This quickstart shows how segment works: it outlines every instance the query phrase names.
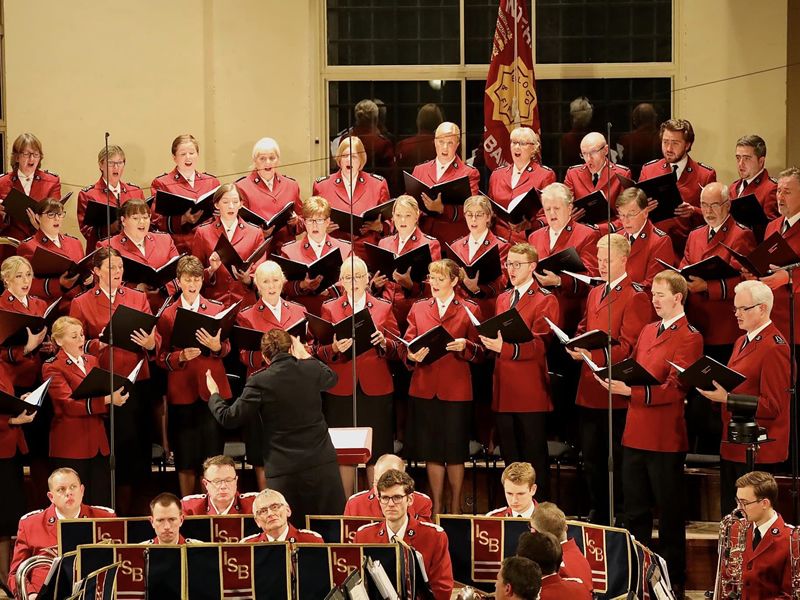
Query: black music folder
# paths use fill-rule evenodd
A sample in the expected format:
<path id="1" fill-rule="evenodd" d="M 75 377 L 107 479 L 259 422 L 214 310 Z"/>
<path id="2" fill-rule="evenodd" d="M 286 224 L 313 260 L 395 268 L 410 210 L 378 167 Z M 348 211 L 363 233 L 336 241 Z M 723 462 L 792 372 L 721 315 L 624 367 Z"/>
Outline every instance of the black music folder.
<path id="1" fill-rule="evenodd" d="M 310 280 L 321 275 L 322 281 L 317 289 L 318 294 L 338 282 L 343 259 L 340 249 L 337 248 L 309 264 L 307 264 L 274 254 L 269 257 L 281 267 L 286 278 L 291 281 L 304 280 L 307 274 Z"/>
<path id="2" fill-rule="evenodd" d="M 40 277 L 59 277 L 66 273 L 72 275 L 76 273 L 83 273 L 87 274 L 92 270 L 94 254 L 97 250 L 93 251 L 76 263 L 69 258 L 46 249 L 37 245 L 30 262 L 35 276 Z"/>
<path id="3" fill-rule="evenodd" d="M 31 414 L 37 411 L 41 406 L 45 397 L 52 378 L 49 378 L 31 392 L 28 397 L 24 400 L 13 395 L 0 391 L 0 414 L 15 416 L 19 415 L 23 413 Z"/>
<path id="4" fill-rule="evenodd" d="M 683 201 L 677 186 L 677 178 L 674 172 L 670 172 L 647 180 L 636 182 L 619 174 L 615 175 L 624 188 L 636 187 L 642 190 L 647 197 L 658 201 L 658 205 L 649 215 L 650 222 L 656 223 L 674 217 L 674 211 Z"/>
<path id="5" fill-rule="evenodd" d="M 274 226 L 273 235 L 287 225 L 292 216 L 294 206 L 294 202 L 290 202 L 269 219 L 265 218 L 246 207 L 242 206 L 239 210 L 239 216 L 245 221 L 266 230 Z"/>
<path id="6" fill-rule="evenodd" d="M 571 338 L 560 328 L 548 318 L 544 318 L 560 343 L 569 348 L 581 348 L 590 351 L 592 350 L 606 348 L 608 344 L 608 333 L 600 330 L 591 330 Z M 611 344 L 617 346 L 620 342 L 612 337 Z"/>
<path id="7" fill-rule="evenodd" d="M 229 269 L 234 266 L 240 272 L 246 271 L 265 254 L 272 240 L 272 236 L 266 239 L 246 258 L 241 257 L 224 232 L 220 236 L 215 246 L 214 250 L 218 255 L 222 264 Z"/>
<path id="8" fill-rule="evenodd" d="M 565 269 L 561 272 L 575 279 L 593 287 L 600 285 L 607 283 L 603 278 L 599 277 L 587 276 L 589 275 L 575 273 Z"/>
<path id="9" fill-rule="evenodd" d="M 477 272 L 479 284 L 488 284 L 496 280 L 502 273 L 502 266 L 500 261 L 499 246 L 496 244 L 488 250 L 468 264 L 455 251 L 450 244 L 445 244 L 448 257 L 455 261 L 460 267 L 464 269 L 467 275 L 470 279 L 474 278 Z"/>
<path id="10" fill-rule="evenodd" d="M 353 338 L 353 330 L 352 317 L 347 317 L 334 324 L 308 312 L 307 317 L 309 330 L 314 336 L 316 340 L 322 344 L 331 344 L 335 335 L 337 340 Z M 355 314 L 355 336 L 354 343 L 356 347 L 356 357 L 360 355 L 374 347 L 371 338 L 376 329 L 368 309 L 364 308 Z"/>
<path id="11" fill-rule="evenodd" d="M 681 274 L 686 279 L 693 276 L 705 280 L 717 280 L 726 279 L 739 276 L 739 272 L 727 262 L 717 255 L 715 255 L 679 269 L 660 259 L 656 258 L 659 263 L 667 269 L 675 271 Z"/>
<path id="12" fill-rule="evenodd" d="M 712 382 L 715 381 L 729 393 L 746 380 L 745 376 L 708 356 L 703 356 L 693 364 L 685 368 L 668 361 L 679 373 L 678 378 L 683 385 L 689 388 L 695 388 L 707 391 L 715 389 Z"/>
<path id="13" fill-rule="evenodd" d="M 58 315 L 55 310 L 61 299 L 59 296 L 45 311 L 41 316 L 30 315 L 12 311 L 0 310 L 0 344 L 11 347 L 16 346 L 24 346 L 28 339 L 28 335 L 26 329 L 30 329 L 34 333 L 38 333 L 45 327 L 49 327 Z"/>
<path id="14" fill-rule="evenodd" d="M 761 204 L 755 194 L 748 194 L 739 198 L 731 199 L 730 215 L 735 221 L 752 229 L 761 228 L 765 227 L 769 220 L 765 213 Z"/>
<path id="15" fill-rule="evenodd" d="M 232 330 L 241 300 L 215 315 L 210 315 L 192 311 L 181 307 L 177 309 L 171 336 L 171 344 L 173 348 L 199 348 L 204 355 L 209 355 L 211 351 L 197 340 L 196 333 L 203 328 L 209 335 L 214 336 L 222 329 L 221 340 L 225 340 Z"/>
<path id="16" fill-rule="evenodd" d="M 408 341 L 398 336 L 392 335 L 406 346 L 410 351 L 415 352 L 424 347 L 429 347 L 429 352 L 421 364 L 430 364 L 438 360 L 450 352 L 446 349 L 446 345 L 455 340 L 442 325 L 439 325 L 425 333 L 418 336 L 412 340 Z"/>
<path id="17" fill-rule="evenodd" d="M 113 389 L 111 389 L 111 374 L 108 370 L 98 367 L 94 367 L 86 376 L 79 386 L 73 391 L 72 396 L 76 400 L 106 396 L 120 388 L 124 388 L 125 391 L 130 392 L 137 378 L 145 359 L 139 361 L 129 375 L 125 376 L 115 372 L 113 376 Z"/>
<path id="18" fill-rule="evenodd" d="M 353 230 L 357 236 L 364 224 L 374 222 L 382 217 L 389 218 L 396 199 L 392 199 L 375 206 L 360 214 L 352 214 Z M 330 217 L 332 222 L 338 225 L 343 232 L 352 233 L 350 227 L 351 213 L 337 208 L 331 207 L 331 212 Z"/>
<path id="19" fill-rule="evenodd" d="M 481 323 L 477 319 L 470 309 L 464 304 L 464 309 L 466 310 L 471 321 L 480 335 L 490 338 L 496 338 L 500 331 L 503 337 L 504 342 L 519 344 L 532 341 L 534 337 L 528 326 L 522 318 L 518 311 L 513 307 L 499 314 L 488 319 Z"/>
<path id="20" fill-rule="evenodd" d="M 608 221 L 609 211 L 609 205 L 604 194 L 601 190 L 597 190 L 574 201 L 573 205 L 575 209 L 585 209 L 585 215 L 578 221 L 594 225 Z"/>
<path id="21" fill-rule="evenodd" d="M 6 197 L 3 201 L 3 205 L 11 220 L 26 226 L 32 226 L 27 214 L 27 209 L 31 209 L 35 214 L 40 204 L 40 203 L 24 193 L 12 187 Z M 59 200 L 63 206 L 73 194 L 70 192 Z"/>
<path id="22" fill-rule="evenodd" d="M 537 265 L 536 270 L 537 273 L 543 274 L 545 270 L 558 274 L 564 271 L 579 272 L 586 272 L 587 269 L 574 247 L 570 247 L 540 260 Z"/>
<path id="23" fill-rule="evenodd" d="M 800 261 L 800 259 L 777 230 L 755 248 L 751 253 L 745 256 L 722 243 L 739 262 L 746 269 L 759 277 L 767 276 L 772 272 L 769 265 L 773 264 L 779 266 L 788 265 Z"/>
<path id="24" fill-rule="evenodd" d="M 421 197 L 424 192 L 433 201 L 440 193 L 443 204 L 450 205 L 463 205 L 464 201 L 472 195 L 468 175 L 445 182 L 429 186 L 404 170 L 404 174 L 405 193 L 412 196 L 418 200 L 420 209 L 425 210 L 424 204 Z"/>
<path id="25" fill-rule="evenodd" d="M 107 204 L 99 202 L 93 200 L 89 200 L 84 214 L 84 224 L 94 227 L 105 227 L 108 222 L 107 208 L 110 213 L 110 223 L 113 224 L 119 219 L 120 207 L 114 204 Z M 114 198 L 112 194 L 111 198 Z"/>
<path id="26" fill-rule="evenodd" d="M 196 198 L 188 197 L 161 190 L 157 190 L 155 196 L 155 212 L 161 215 L 168 217 L 183 215 L 190 210 L 194 212 L 201 210 L 202 214 L 201 218 L 197 221 L 198 224 L 208 219 L 213 215 L 214 209 L 213 197 L 218 188 L 216 188 Z"/>
<path id="27" fill-rule="evenodd" d="M 520 194 L 511 199 L 507 208 L 490 198 L 493 209 L 496 215 L 501 219 L 510 224 L 518 224 L 525 220 L 532 220 L 542 207 L 540 191 L 535 188 L 531 188 L 528 192 Z"/>
<path id="28" fill-rule="evenodd" d="M 261 351 L 261 341 L 265 332 L 237 325 L 233 326 L 231 334 L 231 339 L 234 346 L 240 350 L 245 350 L 259 352 Z M 307 320 L 302 318 L 295 323 L 289 326 L 286 330 L 290 335 L 300 338 L 301 341 L 305 341 Z"/>
<path id="29" fill-rule="evenodd" d="M 182 254 L 171 259 L 159 268 L 154 268 L 146 263 L 135 260 L 127 256 L 122 256 L 123 266 L 123 280 L 128 283 L 144 283 L 155 288 L 163 287 L 169 282 L 176 278 L 178 261 L 185 255 Z"/>
<path id="30" fill-rule="evenodd" d="M 109 330 L 113 327 L 114 343 L 115 346 L 133 352 L 138 352 L 142 350 L 140 346 L 131 340 L 131 334 L 135 331 L 142 329 L 148 334 L 152 331 L 158 320 L 158 315 L 152 315 L 148 313 L 142 312 L 124 305 L 120 305 L 115 308 L 110 323 L 112 327 L 106 326 L 99 340 L 105 343 L 109 343 Z"/>
<path id="31" fill-rule="evenodd" d="M 661 383 L 650 373 L 642 366 L 631 357 L 611 366 L 611 379 L 621 381 L 629 386 L 661 385 Z M 583 355 L 584 360 L 598 377 L 602 379 L 608 378 L 609 374 L 609 367 L 600 368 L 592 361 Z"/>
<path id="32" fill-rule="evenodd" d="M 367 242 L 364 244 L 367 257 L 367 262 L 372 272 L 379 272 L 391 280 L 394 270 L 403 275 L 410 268 L 412 281 L 419 283 L 424 282 L 428 274 L 428 267 L 432 260 L 429 244 L 425 244 L 399 255 L 389 250 Z"/>

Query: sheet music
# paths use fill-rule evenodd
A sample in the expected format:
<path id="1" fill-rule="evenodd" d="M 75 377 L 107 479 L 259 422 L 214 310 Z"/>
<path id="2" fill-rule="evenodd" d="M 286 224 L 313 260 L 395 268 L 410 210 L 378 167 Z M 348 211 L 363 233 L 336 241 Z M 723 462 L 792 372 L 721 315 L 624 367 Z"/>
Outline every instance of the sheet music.
<path id="1" fill-rule="evenodd" d="M 381 596 L 386 600 L 400 600 L 380 561 L 374 561 L 367 559 L 366 567 Z"/>
<path id="2" fill-rule="evenodd" d="M 568 342 L 570 338 L 568 337 L 566 333 L 548 318 L 546 316 L 545 319 L 551 329 L 563 344 L 564 343 Z"/>
<path id="3" fill-rule="evenodd" d="M 131 383 L 135 383 L 138 376 L 139 372 L 143 365 L 145 359 L 141 359 L 130 373 L 127 378 Z"/>
<path id="4" fill-rule="evenodd" d="M 226 309 L 220 312 L 212 317 L 217 320 L 221 320 L 229 313 L 237 307 L 241 303 L 241 299 Z"/>
<path id="5" fill-rule="evenodd" d="M 368 427 L 353 427 L 351 428 L 329 428 L 329 434 L 333 444 L 336 449 L 343 449 L 366 448 L 371 450 L 371 442 L 372 428 Z"/>
<path id="6" fill-rule="evenodd" d="M 369 600 L 369 595 L 368 595 L 364 581 L 363 580 L 348 590 L 348 598 L 351 600 Z"/>
<path id="7" fill-rule="evenodd" d="M 471 321 L 476 327 L 480 325 L 481 323 L 467 306 L 466 304 L 462 304 L 462 305 L 464 309 L 467 313 Z"/>
<path id="8" fill-rule="evenodd" d="M 39 386 L 28 395 L 24 400 L 27 403 L 33 406 L 37 407 L 41 406 L 43 397 L 46 393 L 51 382 L 52 378 L 48 378 Z"/>
<path id="9" fill-rule="evenodd" d="M 599 366 L 594 363 L 589 357 L 582 353 L 581 355 L 583 359 L 587 364 L 593 372 L 597 372 L 601 370 Z"/>
<path id="10" fill-rule="evenodd" d="M 666 362 L 676 369 L 679 372 L 677 373 L 682 373 L 686 370 L 685 369 L 672 362 L 668 360 Z"/>

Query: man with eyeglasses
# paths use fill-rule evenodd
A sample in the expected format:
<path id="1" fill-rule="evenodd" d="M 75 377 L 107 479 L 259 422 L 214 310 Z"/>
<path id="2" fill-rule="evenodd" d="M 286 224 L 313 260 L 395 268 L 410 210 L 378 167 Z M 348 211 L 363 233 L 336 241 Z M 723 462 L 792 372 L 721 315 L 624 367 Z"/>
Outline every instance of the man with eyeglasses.
<path id="1" fill-rule="evenodd" d="M 104 518 L 117 517 L 110 508 L 82 504 L 84 488 L 76 471 L 67 467 L 54 470 L 48 479 L 48 498 L 52 504 L 47 508 L 33 511 L 23 516 L 20 520 L 8 581 L 9 589 L 17 596 L 16 573 L 21 563 L 28 558 L 38 555 L 56 556 L 58 543 L 58 520 L 63 519 L 90 518 Z M 35 598 L 44 582 L 49 570 L 49 565 L 39 565 L 28 572 L 28 580 L 26 587 L 28 598 Z"/>
<path id="2" fill-rule="evenodd" d="M 530 462 L 538 473 L 543 474 L 540 495 L 546 498 L 549 492 L 548 461 L 546 417 L 553 409 L 548 371 L 547 350 L 553 335 L 545 319 L 560 323 L 558 300 L 555 295 L 535 283 L 533 274 L 538 262 L 538 253 L 530 244 L 520 243 L 511 247 L 506 258 L 506 266 L 512 287 L 498 297 L 495 310 L 498 315 L 512 308 L 517 311 L 533 335 L 531 342 L 513 343 L 504 340 L 500 331 L 495 338 L 480 336 L 481 342 L 495 357 L 492 407 L 501 454 L 505 463 L 509 465 L 514 462 Z"/>
<path id="3" fill-rule="evenodd" d="M 751 471 L 736 479 L 735 499 L 738 509 L 744 514 L 747 531 L 741 566 L 742 598 L 749 600 L 781 598 L 790 598 L 789 593 L 792 588 L 792 572 L 790 546 L 791 526 L 787 525 L 775 508 L 778 496 L 778 484 L 771 474 L 761 471 Z M 731 576 L 727 573 L 719 573 L 722 577 Z M 736 535 L 735 528 L 732 535 Z"/>
<path id="4" fill-rule="evenodd" d="M 360 527 L 355 535 L 354 543 L 391 543 L 401 541 L 411 546 L 421 557 L 430 587 L 436 600 L 449 600 L 453 587 L 453 575 L 447 535 L 441 527 L 424 521 L 420 521 L 408 512 L 413 502 L 414 481 L 407 473 L 391 469 L 383 474 L 377 483 L 378 497 L 385 520 Z"/>
<path id="5" fill-rule="evenodd" d="M 86 253 L 93 251 L 96 245 L 97 241 L 114 235 L 120 231 L 120 224 L 118 219 L 112 221 L 110 230 L 104 225 L 97 225 L 86 222 L 85 217 L 90 202 L 98 203 L 104 206 L 108 203 L 117 208 L 121 206 L 131 199 L 145 199 L 143 190 L 134 184 L 122 181 L 126 163 L 125 153 L 120 146 L 113 145 L 101 148 L 98 154 L 98 164 L 101 175 L 100 179 L 94 184 L 83 188 L 79 193 L 77 203 L 77 217 L 80 230 L 86 240 Z"/>
<path id="6" fill-rule="evenodd" d="M 659 131 L 663 158 L 646 163 L 642 168 L 639 181 L 644 181 L 662 175 L 674 172 L 677 178 L 677 186 L 683 201 L 675 210 L 674 217 L 660 222 L 659 227 L 665 231 L 672 240 L 676 254 L 682 254 L 690 230 L 701 223 L 701 212 L 699 206 L 701 189 L 710 183 L 716 181 L 716 173 L 713 168 L 696 161 L 689 156 L 695 138 L 695 134 L 691 123 L 685 119 L 670 119 L 661 124 Z"/>
<path id="7" fill-rule="evenodd" d="M 235 467 L 235 462 L 230 456 L 219 455 L 208 458 L 203 464 L 203 476 L 202 483 L 208 494 L 194 494 L 185 496 L 181 501 L 182 508 L 184 515 L 217 515 L 240 514 L 253 514 L 253 505 L 257 492 L 241 493 L 237 490 L 238 477 Z"/>
<path id="8" fill-rule="evenodd" d="M 768 286 L 759 281 L 745 281 L 736 285 L 733 305 L 735 318 L 745 334 L 736 340 L 728 366 L 746 377 L 745 381 L 729 393 L 716 383 L 714 390 L 700 390 L 701 394 L 710 400 L 721 404 L 722 430 L 720 481 L 722 514 L 728 514 L 733 508 L 734 482 L 747 471 L 745 446 L 729 443 L 727 433 L 732 411 L 739 407 L 757 402 L 756 422 L 766 429 L 768 439 L 775 440 L 759 445 L 754 462 L 765 470 L 771 470 L 788 458 L 790 422 L 789 397 L 786 391 L 790 381 L 789 347 L 781 333 L 770 318 L 774 297 Z"/>
<path id="9" fill-rule="evenodd" d="M 291 509 L 284 496 L 280 492 L 270 489 L 266 489 L 258 493 L 253 504 L 253 512 L 256 523 L 263 531 L 259 534 L 254 534 L 241 539 L 242 543 L 254 543 L 283 541 L 293 543 L 324 543 L 323 537 L 318 533 L 308 529 L 298 529 L 288 522 L 288 518 L 291 514 Z"/>
<path id="10" fill-rule="evenodd" d="M 631 171 L 625 166 L 617 164 L 609 160 L 609 149 L 606 139 L 601 133 L 591 132 L 584 136 L 580 144 L 580 158 L 585 162 L 569 167 L 563 183 L 570 189 L 575 198 L 581 198 L 599 190 L 606 196 L 607 201 L 613 205 L 618 195 L 622 192 L 623 188 L 617 174 L 630 179 Z"/>

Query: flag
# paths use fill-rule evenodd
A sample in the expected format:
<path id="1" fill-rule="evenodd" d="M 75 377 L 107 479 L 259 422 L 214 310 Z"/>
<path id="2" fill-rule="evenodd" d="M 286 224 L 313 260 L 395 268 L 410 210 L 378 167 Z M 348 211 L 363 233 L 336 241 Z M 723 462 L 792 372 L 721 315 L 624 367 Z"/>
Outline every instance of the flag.
<path id="1" fill-rule="evenodd" d="M 483 147 L 486 165 L 492 169 L 511 162 L 510 145 L 510 132 L 518 125 L 530 127 L 539 133 L 540 125 L 532 53 L 531 25 L 527 12 L 528 0 L 500 0 L 489 70 L 486 83 L 484 103 L 484 126 Z M 516 8 L 516 18 L 512 15 Z"/>

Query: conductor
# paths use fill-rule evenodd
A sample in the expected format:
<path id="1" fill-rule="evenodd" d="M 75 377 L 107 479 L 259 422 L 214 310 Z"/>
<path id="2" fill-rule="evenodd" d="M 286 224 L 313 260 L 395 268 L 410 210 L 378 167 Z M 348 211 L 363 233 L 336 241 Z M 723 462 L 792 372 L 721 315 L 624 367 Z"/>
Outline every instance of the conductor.
<path id="1" fill-rule="evenodd" d="M 206 375 L 210 393 L 209 408 L 222 427 L 235 428 L 252 419 L 260 419 L 263 429 L 264 451 L 264 464 L 269 487 L 282 493 L 293 510 L 292 521 L 297 527 L 304 527 L 306 514 L 341 514 L 346 504 L 335 452 L 322 411 L 321 392 L 332 388 L 337 382 L 337 375 L 323 363 L 311 357 L 299 340 L 278 328 L 263 335 L 260 349 L 270 368 L 255 373 L 248 380 L 240 397 L 229 405 L 218 393 L 218 385 L 208 371 Z"/>

